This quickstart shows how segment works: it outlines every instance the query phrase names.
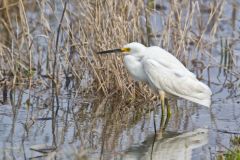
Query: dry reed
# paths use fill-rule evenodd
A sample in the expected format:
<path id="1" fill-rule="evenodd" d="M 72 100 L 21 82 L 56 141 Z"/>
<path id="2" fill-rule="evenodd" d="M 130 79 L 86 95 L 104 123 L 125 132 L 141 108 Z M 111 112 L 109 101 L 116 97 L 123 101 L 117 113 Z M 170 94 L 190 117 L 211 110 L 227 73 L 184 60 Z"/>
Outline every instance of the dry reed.
<path id="1" fill-rule="evenodd" d="M 119 0 L 93 1 L 89 0 L 85 1 L 67 1 L 66 12 L 61 22 L 64 5 L 63 1 L 41 1 L 31 2 L 19 0 L 13 0 L 11 1 L 3 0 L 0 5 L 0 12 L 1 16 L 0 23 L 1 32 L 0 47 L 0 74 L 1 84 L 5 84 L 5 80 L 12 86 L 26 85 L 30 87 L 42 85 L 49 88 L 51 79 L 56 83 L 55 87 L 59 93 L 61 88 L 70 84 L 69 79 L 74 81 L 73 87 L 77 89 L 78 93 L 102 93 L 106 96 L 116 92 L 122 97 L 128 96 L 132 98 L 138 96 L 146 98 L 152 95 L 149 89 L 142 84 L 136 83 L 129 77 L 122 63 L 122 56 L 113 54 L 104 56 L 99 56 L 95 54 L 98 51 L 122 46 L 128 42 L 137 41 L 146 45 L 155 44 L 161 46 L 175 55 L 185 64 L 191 68 L 191 60 L 201 56 L 197 53 L 203 53 L 208 56 L 215 42 L 214 41 L 224 6 L 224 1 L 209 2 L 209 7 L 197 1 L 178 1 L 174 0 L 169 2 L 167 7 L 163 4 L 157 4 L 153 1 L 144 2 L 135 0 L 127 1 Z M 158 26 L 154 26 L 153 23 L 158 20 Z M 207 18 L 203 17 L 206 13 Z"/>
<path id="2" fill-rule="evenodd" d="M 99 144 L 110 144 L 102 147 L 110 151 L 116 147 L 114 143 L 124 129 L 129 128 L 139 122 L 141 118 L 147 116 L 142 120 L 150 123 L 150 112 L 154 109 L 149 106 L 157 106 L 139 102 L 152 96 L 151 92 L 146 85 L 134 82 L 128 74 L 122 62 L 122 55 L 115 54 L 100 56 L 95 54 L 97 51 L 119 47 L 129 42 L 135 41 L 140 42 L 148 46 L 153 44 L 161 46 L 175 55 L 190 69 L 196 65 L 201 64 L 199 78 L 204 70 L 209 67 L 213 57 L 211 54 L 215 47 L 222 44 L 222 54 L 226 58 L 221 60 L 222 66 L 228 69 L 232 69 L 235 63 L 232 48 L 236 41 L 232 41 L 219 39 L 218 31 L 222 20 L 225 1 L 210 1 L 206 4 L 198 1 L 179 0 L 172 0 L 165 3 L 156 4 L 155 1 L 150 0 L 146 2 L 137 0 L 98 0 L 66 1 L 66 10 L 64 10 L 65 1 L 49 0 L 34 1 L 12 0 L 1 0 L 0 5 L 0 86 L 3 91 L 3 101 L 6 101 L 8 89 L 22 88 L 27 89 L 41 88 L 38 94 L 42 96 L 49 88 L 54 87 L 53 94 L 57 96 L 65 94 L 67 89 L 72 88 L 77 92 L 70 92 L 73 102 L 63 114 L 62 119 L 72 110 L 74 122 L 74 138 L 80 139 L 87 144 L 91 143 L 94 147 L 98 148 Z M 84 98 L 77 102 L 74 98 L 80 95 L 81 99 L 85 95 L 91 95 L 90 97 L 101 95 L 105 97 L 96 101 L 84 103 Z M 59 103 L 57 108 L 51 107 L 52 131 L 57 131 L 55 111 L 59 109 Z M 18 98 L 10 95 L 10 101 L 18 99 L 13 108 L 17 110 L 21 103 L 23 91 L 21 91 Z M 43 108 L 55 105 L 54 96 L 41 103 Z M 235 26 L 236 12 L 236 5 L 233 4 L 233 10 L 231 23 Z M 99 136 L 93 144 L 86 139 L 91 136 Z M 99 127 L 99 121 L 101 121 L 101 133 L 95 133 Z M 66 118 L 64 129 L 68 129 L 68 118 Z M 26 104 L 30 106 L 31 102 L 29 97 Z M 65 139 L 65 130 L 61 139 Z M 182 117 L 190 118 L 183 113 Z M 135 104 L 129 104 L 133 99 Z M 200 61 L 204 58 L 211 58 L 206 60 Z M 176 126 L 181 125 L 179 120 Z M 84 129 L 80 123 L 84 123 Z M 35 108 L 40 107 L 37 103 Z"/>

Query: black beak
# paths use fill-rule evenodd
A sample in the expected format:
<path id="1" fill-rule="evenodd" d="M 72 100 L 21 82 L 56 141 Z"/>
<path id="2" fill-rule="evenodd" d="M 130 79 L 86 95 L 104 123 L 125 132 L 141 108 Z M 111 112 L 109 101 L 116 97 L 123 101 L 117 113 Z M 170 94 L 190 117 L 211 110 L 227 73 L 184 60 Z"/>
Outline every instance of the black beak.
<path id="1" fill-rule="evenodd" d="M 113 50 L 109 50 L 97 52 L 97 54 L 103 54 L 117 52 L 122 52 L 122 50 L 120 49 L 111 49 Z"/>

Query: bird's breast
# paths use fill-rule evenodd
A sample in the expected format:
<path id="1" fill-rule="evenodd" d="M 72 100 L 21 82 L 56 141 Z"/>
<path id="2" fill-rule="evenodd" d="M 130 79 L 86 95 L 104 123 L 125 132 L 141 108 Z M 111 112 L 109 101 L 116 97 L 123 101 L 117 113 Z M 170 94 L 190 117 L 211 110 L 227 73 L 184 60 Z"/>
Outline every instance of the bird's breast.
<path id="1" fill-rule="evenodd" d="M 142 65 L 141 59 L 131 55 L 127 55 L 125 56 L 124 57 L 124 62 L 125 66 L 130 74 L 133 78 L 134 80 L 141 81 L 147 81 L 147 78 L 143 68 L 143 63 Z"/>

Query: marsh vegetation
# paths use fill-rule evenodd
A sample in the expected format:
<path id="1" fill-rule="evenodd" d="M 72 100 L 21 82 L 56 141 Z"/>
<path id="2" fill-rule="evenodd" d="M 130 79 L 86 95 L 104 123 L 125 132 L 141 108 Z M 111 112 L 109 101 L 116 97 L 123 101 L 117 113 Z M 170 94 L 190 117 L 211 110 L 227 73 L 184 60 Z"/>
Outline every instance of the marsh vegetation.
<path id="1" fill-rule="evenodd" d="M 240 25 L 239 12 L 240 0 L 209 0 L 193 1 L 185 0 L 157 1 L 151 0 L 145 1 L 131 0 L 127 1 L 121 0 L 73 0 L 69 1 L 57 0 L 0 0 L 0 7 L 0 136 L 0 156 L 4 159 L 26 159 L 31 158 L 66 159 L 70 158 L 83 159 L 121 159 L 126 155 L 145 156 L 140 153 L 150 153 L 151 144 L 154 139 L 154 121 L 159 131 L 161 113 L 158 105 L 159 101 L 145 84 L 133 81 L 122 64 L 122 55 L 115 54 L 103 56 L 95 55 L 97 51 L 120 47 L 129 42 L 135 41 L 143 43 L 147 46 L 158 45 L 172 53 L 188 68 L 197 75 L 198 79 L 207 84 L 213 90 L 212 105 L 211 110 L 183 100 L 178 100 L 177 104 L 172 102 L 173 115 L 166 128 L 166 132 L 155 141 L 160 144 L 172 144 L 181 133 L 187 137 L 196 137 L 186 133 L 196 133 L 192 130 L 199 128 L 208 128 L 208 136 L 204 133 L 204 143 L 193 145 L 193 151 L 188 149 L 189 159 L 214 159 L 224 151 L 228 150 L 231 146 L 230 140 L 232 136 L 240 133 L 239 84 L 239 55 L 239 29 Z M 198 140 L 193 139 L 192 144 Z"/>

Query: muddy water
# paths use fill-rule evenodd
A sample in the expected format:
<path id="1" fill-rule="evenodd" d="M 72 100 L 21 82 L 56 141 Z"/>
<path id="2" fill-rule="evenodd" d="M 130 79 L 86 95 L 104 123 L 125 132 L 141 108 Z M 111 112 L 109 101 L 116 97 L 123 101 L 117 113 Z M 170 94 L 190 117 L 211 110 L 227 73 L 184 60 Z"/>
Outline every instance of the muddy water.
<path id="1" fill-rule="evenodd" d="M 73 86 L 69 85 L 69 89 L 62 89 L 59 98 L 59 109 L 56 118 L 52 110 L 51 101 L 57 97 L 52 97 L 51 90 L 45 87 L 39 86 L 30 91 L 25 89 L 15 89 L 8 93 L 8 103 L 0 106 L 0 157 L 3 159 L 44 159 L 48 158 L 63 159 L 73 159 L 77 157 L 84 159 L 162 159 L 187 159 L 197 160 L 214 159 L 217 153 L 230 147 L 229 139 L 234 135 L 240 133 L 240 110 L 239 106 L 240 100 L 239 87 L 239 47 L 236 43 L 233 47 L 233 53 L 235 57 L 234 67 L 228 67 L 229 59 L 221 51 L 220 38 L 219 42 L 211 52 L 212 59 L 209 64 L 213 64 L 203 71 L 202 81 L 210 86 L 213 92 L 212 101 L 212 105 L 210 109 L 182 100 L 178 100 L 177 104 L 172 105 L 173 114 L 168 124 L 165 132 L 159 134 L 160 122 L 160 109 L 157 102 L 145 102 L 140 100 L 131 104 L 127 104 L 123 100 L 119 100 L 116 95 L 110 98 L 100 97 L 93 95 L 87 97 L 77 94 Z M 222 20 L 220 37 L 223 36 L 230 39 L 240 35 L 230 24 Z M 160 20 L 154 19 L 159 13 L 153 13 L 152 20 L 154 28 L 161 25 Z M 225 18 L 228 19 L 232 15 L 227 11 L 231 9 L 231 3 L 227 3 L 225 9 Z M 189 68 L 196 74 L 202 71 L 190 64 Z M 156 124 L 158 134 L 156 135 L 154 129 L 154 121 Z M 239 20 L 236 20 L 235 26 L 239 28 Z M 203 59 L 204 64 L 208 64 L 209 60 Z M 155 38 L 152 43 L 159 43 Z M 155 32 L 161 32 L 161 28 Z M 234 32 L 234 35 L 228 34 Z M 29 106 L 29 98 L 31 102 Z"/>

